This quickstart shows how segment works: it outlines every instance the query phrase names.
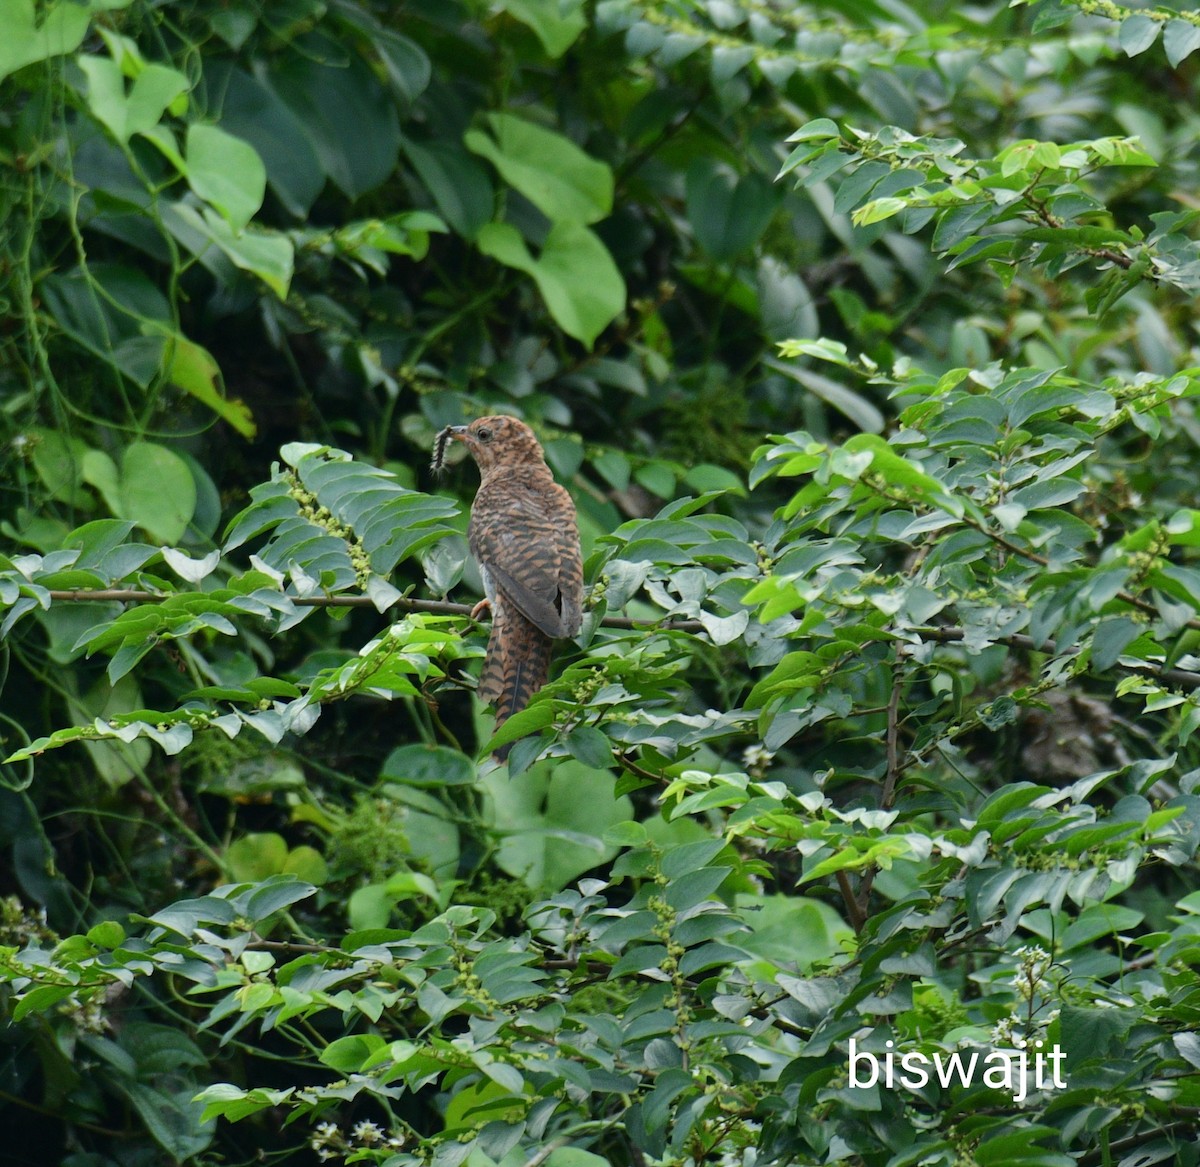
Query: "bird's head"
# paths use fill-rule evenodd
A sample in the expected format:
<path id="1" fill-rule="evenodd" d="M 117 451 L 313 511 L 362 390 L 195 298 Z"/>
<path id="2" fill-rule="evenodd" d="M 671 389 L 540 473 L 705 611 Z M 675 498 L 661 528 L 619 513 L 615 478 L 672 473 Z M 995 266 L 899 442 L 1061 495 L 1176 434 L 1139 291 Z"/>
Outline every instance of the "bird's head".
<path id="1" fill-rule="evenodd" d="M 527 462 L 544 463 L 543 450 L 532 430 L 523 422 L 513 417 L 497 415 L 479 418 L 467 425 L 447 427 L 450 438 L 464 443 L 483 473 L 497 466 L 513 468 Z"/>

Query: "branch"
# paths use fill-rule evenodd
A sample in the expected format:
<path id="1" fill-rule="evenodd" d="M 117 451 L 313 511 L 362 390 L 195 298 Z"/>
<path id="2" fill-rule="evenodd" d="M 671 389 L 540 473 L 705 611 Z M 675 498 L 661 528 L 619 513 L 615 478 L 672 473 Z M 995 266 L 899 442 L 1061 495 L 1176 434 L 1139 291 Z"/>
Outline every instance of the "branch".
<path id="1" fill-rule="evenodd" d="M 1096 247 L 1081 248 L 1089 256 L 1110 262 L 1124 270 L 1132 269 L 1134 260 L 1129 256 L 1108 248 Z M 1043 202 L 1026 193 L 1025 202 L 1032 207 L 1040 220 L 1048 227 L 1060 230 L 1067 225 L 1049 210 Z"/>
<path id="2" fill-rule="evenodd" d="M 1068 4 L 1086 15 L 1094 15 L 1121 22 L 1135 15 L 1144 17 L 1160 23 L 1179 20 L 1200 26 L 1200 11 L 1177 11 L 1161 6 L 1153 8 L 1143 7 L 1131 8 L 1115 3 L 1110 0 L 1065 0 Z"/>
<path id="3" fill-rule="evenodd" d="M 962 520 L 964 524 L 981 534 L 1010 553 L 1042 567 L 1048 568 L 1051 562 L 1048 558 L 1018 544 L 1014 543 L 977 520 L 964 516 Z M 1152 603 L 1125 590 L 1119 590 L 1114 597 L 1149 615 L 1158 616 L 1158 610 Z M 1193 618 L 1187 621 L 1185 625 L 1188 629 L 1200 631 L 1200 619 Z"/>
<path id="4" fill-rule="evenodd" d="M 89 590 L 49 590 L 50 600 L 57 602 L 106 602 L 159 603 L 179 593 L 162 594 L 143 590 L 114 588 Z M 659 621 L 607 615 L 600 623 L 604 627 L 628 630 L 701 632 L 705 628 L 700 621 L 691 619 Z M 473 609 L 471 605 L 406 597 L 399 597 L 389 607 L 437 614 L 470 616 Z M 336 607 L 375 608 L 374 602 L 369 597 L 360 595 L 289 597 L 297 607 Z"/>
<path id="5" fill-rule="evenodd" d="M 90 590 L 49 590 L 49 598 L 56 602 L 106 602 L 157 603 L 169 599 L 170 595 L 141 590 L 115 588 Z M 699 620 L 687 619 L 658 621 L 619 616 L 605 616 L 600 623 L 602 627 L 624 630 L 702 632 L 705 628 Z M 1144 674 L 1166 684 L 1190 691 L 1200 690 L 1200 673 L 1147 663 L 1142 665 L 1116 664 L 1116 668 L 1127 673 Z M 390 607 L 436 614 L 470 616 L 473 606 L 454 602 L 400 597 Z M 375 608 L 368 596 L 353 595 L 290 597 L 297 607 L 334 607 Z M 1052 644 L 1039 642 L 1026 634 L 1010 634 L 994 638 L 994 643 L 1022 650 L 1052 654 L 1057 651 Z M 928 627 L 913 630 L 924 640 L 940 643 L 962 642 L 966 635 L 963 629 L 951 627 Z M 1134 597 L 1127 597 L 1138 606 L 1152 607 Z M 1187 626 L 1200 628 L 1200 621 L 1189 621 Z"/>
<path id="6" fill-rule="evenodd" d="M 1200 690 L 1200 673 L 1176 668 L 1170 668 L 1150 662 L 1145 662 L 1139 665 L 1117 663 L 1114 667 L 1126 673 L 1146 675 L 1166 684 L 1190 691 Z M 1038 641 L 1029 635 L 1016 633 L 994 638 L 994 643 L 1026 651 L 1054 654 L 1057 650 L 1053 644 Z M 958 643 L 966 639 L 964 629 L 951 627 L 916 628 L 916 632 L 923 640 L 941 643 Z"/>

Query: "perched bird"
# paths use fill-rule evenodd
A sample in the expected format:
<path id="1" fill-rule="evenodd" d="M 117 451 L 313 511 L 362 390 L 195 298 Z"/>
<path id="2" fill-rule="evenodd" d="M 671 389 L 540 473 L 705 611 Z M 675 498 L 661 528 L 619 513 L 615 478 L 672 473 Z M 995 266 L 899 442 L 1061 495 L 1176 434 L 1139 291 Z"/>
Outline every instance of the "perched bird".
<path id="1" fill-rule="evenodd" d="M 480 568 L 487 598 L 477 605 L 473 616 L 490 607 L 493 621 L 478 690 L 480 699 L 495 706 L 497 727 L 523 708 L 548 678 L 552 639 L 577 635 L 582 621 L 583 581 L 581 553 L 575 508 L 568 492 L 554 481 L 537 438 L 526 424 L 509 416 L 488 416 L 464 426 L 450 426 L 438 436 L 433 465 L 440 467 L 449 438 L 464 443 L 480 469 L 481 481 L 472 506 L 468 533 L 470 549 Z M 508 745 L 496 752 L 501 759 L 507 757 Z"/>

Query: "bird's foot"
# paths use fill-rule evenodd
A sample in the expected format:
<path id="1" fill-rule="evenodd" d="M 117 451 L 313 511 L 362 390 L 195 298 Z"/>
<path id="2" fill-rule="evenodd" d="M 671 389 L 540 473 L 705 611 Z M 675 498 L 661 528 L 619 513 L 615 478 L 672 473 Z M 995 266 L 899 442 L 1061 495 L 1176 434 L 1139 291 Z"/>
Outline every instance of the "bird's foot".
<path id="1" fill-rule="evenodd" d="M 490 600 L 485 598 L 479 601 L 472 609 L 470 613 L 470 618 L 477 621 L 485 611 L 490 614 L 492 610 L 492 605 Z"/>

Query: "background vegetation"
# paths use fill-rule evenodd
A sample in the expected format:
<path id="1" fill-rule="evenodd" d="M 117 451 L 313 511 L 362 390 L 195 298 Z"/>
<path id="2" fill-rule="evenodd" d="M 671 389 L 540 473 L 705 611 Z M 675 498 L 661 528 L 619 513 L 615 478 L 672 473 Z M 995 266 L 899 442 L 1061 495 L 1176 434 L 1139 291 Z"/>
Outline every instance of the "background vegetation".
<path id="1" fill-rule="evenodd" d="M 1200 1099 L 1200 796 L 1200 501 L 1196 498 L 1197 12 L 1079 0 L 1059 4 L 579 0 L 83 0 L 0 0 L 0 535 L 0 677 L 0 1121 L 6 1162 L 79 1166 L 323 1161 L 519 1167 L 672 1164 L 1194 1164 Z M 484 633 L 465 616 L 480 588 L 463 539 L 473 468 L 434 483 L 425 466 L 438 429 L 493 410 L 526 417 L 579 508 L 592 601 L 582 635 L 559 653 L 560 677 L 496 741 L 521 737 L 504 769 L 489 761 L 490 718 L 470 692 Z M 1068 1087 L 1015 1098 L 1017 1083 L 852 1089 L 846 1076 L 849 1039 L 865 1050 L 982 1053 L 1038 1041 L 1063 1047 Z"/>

